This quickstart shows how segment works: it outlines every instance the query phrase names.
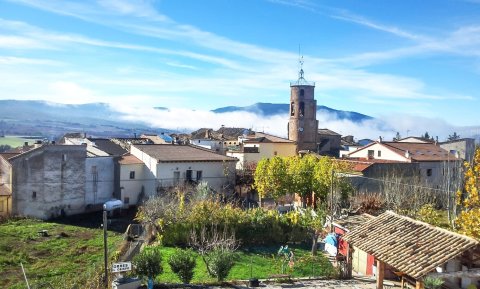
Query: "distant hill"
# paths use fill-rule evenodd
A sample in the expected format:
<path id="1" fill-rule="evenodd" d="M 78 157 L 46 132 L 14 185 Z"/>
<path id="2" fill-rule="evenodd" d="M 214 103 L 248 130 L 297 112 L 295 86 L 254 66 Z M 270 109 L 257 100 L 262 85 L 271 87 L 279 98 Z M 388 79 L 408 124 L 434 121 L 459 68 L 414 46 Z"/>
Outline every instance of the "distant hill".
<path id="1" fill-rule="evenodd" d="M 213 112 L 218 113 L 224 113 L 241 111 L 244 112 L 249 112 L 263 115 L 264 116 L 270 116 L 280 114 L 289 114 L 289 104 L 267 103 L 257 103 L 249 106 L 240 107 L 238 106 L 231 106 L 223 107 L 212 110 Z M 338 118 L 344 120 L 349 120 L 355 122 L 360 122 L 366 120 L 372 119 L 372 117 L 370 116 L 355 112 L 349 111 L 345 111 L 333 109 L 326 106 L 322 106 L 318 105 L 317 108 L 317 112 L 321 114 L 321 113 L 326 112 L 334 115 Z"/>

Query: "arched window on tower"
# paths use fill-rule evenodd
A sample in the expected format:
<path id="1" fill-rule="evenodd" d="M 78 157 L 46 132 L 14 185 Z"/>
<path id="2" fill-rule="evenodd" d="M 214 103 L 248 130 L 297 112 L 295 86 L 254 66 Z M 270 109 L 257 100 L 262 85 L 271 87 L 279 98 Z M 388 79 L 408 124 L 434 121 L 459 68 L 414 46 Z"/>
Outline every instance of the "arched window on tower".
<path id="1" fill-rule="evenodd" d="M 305 106 L 303 101 L 301 102 L 300 103 L 299 112 L 299 116 L 302 117 L 304 116 L 304 112 Z"/>
<path id="2" fill-rule="evenodd" d="M 290 110 L 291 112 L 291 116 L 294 116 L 295 115 L 294 106 L 294 102 L 291 102 L 291 106 Z"/>
<path id="3" fill-rule="evenodd" d="M 300 89 L 300 97 L 304 97 L 304 89 Z"/>

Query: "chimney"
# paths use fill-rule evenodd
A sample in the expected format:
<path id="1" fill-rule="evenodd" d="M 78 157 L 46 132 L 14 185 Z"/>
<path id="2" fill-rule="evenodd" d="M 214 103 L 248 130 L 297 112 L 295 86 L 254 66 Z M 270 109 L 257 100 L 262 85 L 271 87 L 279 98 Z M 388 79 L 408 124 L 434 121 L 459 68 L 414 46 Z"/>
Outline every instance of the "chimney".
<path id="1" fill-rule="evenodd" d="M 134 138 L 136 139 L 137 138 L 137 134 L 135 132 L 134 134 Z"/>
<path id="2" fill-rule="evenodd" d="M 347 135 L 349 136 L 345 136 L 345 140 L 348 142 L 353 143 L 354 141 L 354 137 L 351 135 Z"/>
<path id="3" fill-rule="evenodd" d="M 380 143 L 382 143 L 382 138 L 383 137 L 379 136 L 378 141 Z"/>
<path id="4" fill-rule="evenodd" d="M 29 143 L 28 142 L 24 142 L 24 147 L 28 147 Z"/>
<path id="5" fill-rule="evenodd" d="M 407 150 L 405 153 L 405 158 L 410 159 L 410 152 Z"/>

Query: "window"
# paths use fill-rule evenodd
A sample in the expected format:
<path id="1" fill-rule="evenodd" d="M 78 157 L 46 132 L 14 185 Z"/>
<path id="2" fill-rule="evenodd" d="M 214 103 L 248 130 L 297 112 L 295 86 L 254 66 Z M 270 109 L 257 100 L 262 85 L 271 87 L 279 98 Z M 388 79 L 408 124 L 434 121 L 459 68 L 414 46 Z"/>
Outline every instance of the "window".
<path id="1" fill-rule="evenodd" d="M 178 185 L 179 184 L 180 176 L 180 172 L 178 171 L 174 171 L 174 185 Z"/>
<path id="2" fill-rule="evenodd" d="M 377 155 L 379 157 L 381 157 L 381 152 L 382 151 L 378 150 Z"/>
<path id="3" fill-rule="evenodd" d="M 6 201 L 0 201 L 0 212 L 4 212 L 4 202 Z"/>
<path id="4" fill-rule="evenodd" d="M 198 140 L 198 143 L 202 142 L 200 141 L 202 140 Z"/>
<path id="5" fill-rule="evenodd" d="M 277 156 L 277 151 L 274 151 L 274 156 Z"/>
<path id="6" fill-rule="evenodd" d="M 368 158 L 374 158 L 374 150 L 368 150 Z"/>
<path id="7" fill-rule="evenodd" d="M 37 195 L 36 191 L 33 191 L 32 193 L 32 197 L 34 200 L 37 196 Z"/>
<path id="8" fill-rule="evenodd" d="M 65 162 L 67 161 L 67 155 L 66 154 L 62 154 L 62 161 Z"/>
<path id="9" fill-rule="evenodd" d="M 129 174 L 130 179 L 135 179 L 135 171 L 130 171 L 130 176 Z"/>
<path id="10" fill-rule="evenodd" d="M 186 173 L 186 179 L 187 181 L 191 181 L 192 179 L 192 170 L 187 170 Z"/>
<path id="11" fill-rule="evenodd" d="M 196 180 L 199 181 L 202 179 L 202 171 L 197 171 L 196 174 Z"/>
<path id="12" fill-rule="evenodd" d="M 129 204 L 129 197 L 125 197 L 124 200 L 124 204 Z"/>
<path id="13" fill-rule="evenodd" d="M 294 116 L 295 115 L 294 102 L 291 102 L 291 108 L 290 106 L 291 116 Z"/>
<path id="14" fill-rule="evenodd" d="M 304 116 L 305 105 L 303 101 L 301 103 L 300 101 L 299 116 L 302 117 Z"/>
<path id="15" fill-rule="evenodd" d="M 432 176 L 432 169 L 427 169 L 427 171 L 426 172 L 428 177 Z"/>

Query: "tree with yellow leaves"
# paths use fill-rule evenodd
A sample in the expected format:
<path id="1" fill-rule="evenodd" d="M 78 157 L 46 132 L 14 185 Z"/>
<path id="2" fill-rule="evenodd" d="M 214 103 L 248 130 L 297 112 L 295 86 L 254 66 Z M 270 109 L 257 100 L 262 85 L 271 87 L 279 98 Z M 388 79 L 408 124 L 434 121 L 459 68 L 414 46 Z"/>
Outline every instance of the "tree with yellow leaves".
<path id="1" fill-rule="evenodd" d="M 466 163 L 465 181 L 464 190 L 466 194 L 462 200 L 462 191 L 457 191 L 457 205 L 461 206 L 462 210 L 457 219 L 456 224 L 460 232 L 475 238 L 480 239 L 480 199 L 479 195 L 480 187 L 480 148 L 477 148 L 473 159 L 471 163 Z"/>

